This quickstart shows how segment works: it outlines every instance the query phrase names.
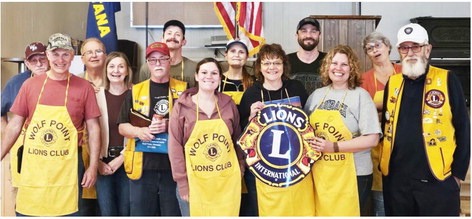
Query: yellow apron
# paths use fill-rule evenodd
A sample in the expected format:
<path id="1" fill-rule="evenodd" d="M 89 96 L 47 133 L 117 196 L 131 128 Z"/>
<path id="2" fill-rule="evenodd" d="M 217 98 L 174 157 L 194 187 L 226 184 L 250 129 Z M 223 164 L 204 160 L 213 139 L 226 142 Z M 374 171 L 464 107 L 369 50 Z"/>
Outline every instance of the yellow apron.
<path id="1" fill-rule="evenodd" d="M 258 205 L 258 210 L 259 216 L 315 216 L 315 202 L 313 194 L 314 194 L 314 187 L 311 172 L 301 181 L 288 187 L 274 187 L 266 184 L 256 179 L 256 186 Z M 284 89 L 289 105 L 298 105 L 291 102 L 287 89 Z M 263 93 L 261 90 L 261 100 L 264 101 Z"/>
<path id="2" fill-rule="evenodd" d="M 18 190 L 16 207 L 16 211 L 22 214 L 34 216 L 57 216 L 70 214 L 78 211 L 78 156 L 77 151 L 78 145 L 78 133 L 70 117 L 66 107 L 70 78 L 69 74 L 66 90 L 65 101 L 64 106 L 51 106 L 39 104 L 41 96 L 48 78 L 46 77 L 37 101 L 36 108 L 26 131 L 26 136 L 24 148 L 21 177 L 21 185 Z"/>
<path id="3" fill-rule="evenodd" d="M 371 149 L 371 155 L 373 166 L 373 181 L 372 190 L 375 191 L 382 191 L 382 175 L 380 170 L 379 169 L 379 161 L 380 149 L 383 141 L 379 141 L 379 144 L 375 147 Z M 373 100 L 375 104 L 383 102 L 384 90 L 379 90 L 375 92 L 375 94 Z M 377 88 L 377 80 L 374 72 L 374 84 L 376 90 Z M 394 74 L 396 73 L 395 71 Z"/>
<path id="4" fill-rule="evenodd" d="M 268 185 L 257 179 L 256 180 L 256 186 L 259 216 L 294 216 L 298 217 L 305 216 L 315 216 L 315 209 L 314 188 L 311 171 L 303 180 L 289 187 L 275 187 Z"/>
<path id="5" fill-rule="evenodd" d="M 215 103 L 220 118 L 211 120 L 199 120 L 198 95 L 197 98 L 196 122 L 192 132 L 184 148 L 185 149 L 186 167 L 189 186 L 189 194 L 190 216 L 228 216 L 235 217 L 239 216 L 240 203 L 241 199 L 241 175 L 238 161 L 233 142 L 228 128 L 222 118 L 216 102 Z"/>
<path id="6" fill-rule="evenodd" d="M 222 92 L 223 93 L 231 97 L 237 106 L 238 105 L 239 105 L 243 95 L 244 91 L 224 91 L 225 86 L 226 84 L 227 78 L 226 76 L 221 90 Z"/>
<path id="7" fill-rule="evenodd" d="M 360 212 L 355 164 L 353 153 L 326 153 L 324 152 L 322 156 L 312 167 L 312 172 L 315 188 L 315 194 L 316 216 L 360 216 Z M 323 110 L 316 108 L 310 116 L 310 124 L 314 127 L 321 127 L 315 130 L 315 136 L 321 137 L 333 142 L 341 135 L 346 140 L 352 139 L 352 134 L 342 120 L 341 113 L 337 110 Z M 331 88 L 329 88 L 318 107 L 323 103 L 326 96 L 329 92 Z M 324 131 L 325 124 L 329 127 L 335 127 L 335 132 L 328 128 Z M 331 134 L 328 129 L 336 135 Z M 314 125 L 319 122 L 318 126 Z"/>

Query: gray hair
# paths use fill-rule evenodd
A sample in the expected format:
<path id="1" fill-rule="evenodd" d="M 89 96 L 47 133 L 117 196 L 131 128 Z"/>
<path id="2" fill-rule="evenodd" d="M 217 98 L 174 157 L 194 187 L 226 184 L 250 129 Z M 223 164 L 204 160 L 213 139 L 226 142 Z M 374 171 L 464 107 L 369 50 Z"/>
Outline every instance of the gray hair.
<path id="1" fill-rule="evenodd" d="M 390 52 L 392 47 L 389 39 L 381 33 L 379 32 L 372 32 L 363 39 L 362 46 L 364 50 L 364 51 L 367 55 L 366 45 L 369 43 L 380 41 L 384 43 L 388 48 L 389 46 L 389 54 Z"/>

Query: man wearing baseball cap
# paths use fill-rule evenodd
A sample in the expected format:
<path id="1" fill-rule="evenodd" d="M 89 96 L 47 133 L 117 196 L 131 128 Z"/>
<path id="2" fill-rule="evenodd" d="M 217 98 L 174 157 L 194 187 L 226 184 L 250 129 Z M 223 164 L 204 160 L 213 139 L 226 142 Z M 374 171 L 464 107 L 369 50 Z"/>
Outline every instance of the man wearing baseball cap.
<path id="1" fill-rule="evenodd" d="M 196 67 L 196 63 L 193 61 L 183 56 L 182 55 L 182 47 L 186 45 L 187 41 L 185 37 L 186 28 L 183 23 L 178 20 L 168 20 L 164 25 L 163 30 L 163 34 L 161 42 L 166 44 L 170 50 L 171 64 L 170 72 L 170 76 L 176 79 L 184 81 L 188 83 L 190 87 L 195 87 L 195 82 L 194 75 Z M 143 64 L 138 75 L 139 79 L 138 83 L 149 78 L 150 72 L 147 64 Z"/>
<path id="2" fill-rule="evenodd" d="M 98 118 L 100 114 L 93 89 L 89 82 L 70 73 L 69 69 L 74 55 L 70 37 L 64 34 L 58 33 L 50 35 L 46 52 L 50 68 L 46 73 L 27 80 L 20 89 L 19 93 L 11 109 L 13 116 L 6 129 L 5 137 L 2 142 L 1 159 L 9 152 L 14 143 L 19 146 L 17 151 L 22 151 L 22 158 L 17 171 L 20 172 L 18 193 L 16 200 L 16 209 L 17 215 L 38 216 L 51 216 L 74 215 L 78 211 L 79 183 L 85 188 L 89 188 L 93 186 L 96 180 L 100 133 Z M 82 133 L 86 123 L 89 134 L 90 167 L 84 173 L 80 150 L 82 143 Z M 19 136 L 24 125 L 24 135 Z"/>
<path id="3" fill-rule="evenodd" d="M 320 25 L 316 19 L 311 17 L 306 17 L 299 21 L 295 36 L 300 47 L 298 51 L 293 53 L 288 54 L 289 61 L 291 66 L 291 74 L 293 78 L 303 82 L 308 93 L 312 92 L 317 88 L 322 86 L 319 70 L 323 59 L 326 54 L 318 50 L 318 45 L 321 36 Z"/>
<path id="4" fill-rule="evenodd" d="M 429 43 L 427 31 L 420 24 L 411 23 L 400 28 L 397 35 L 398 40 L 397 47 L 401 56 L 402 66 L 402 73 L 391 76 L 385 88 L 382 125 L 384 131 L 383 146 L 380 158 L 380 169 L 383 175 L 383 187 L 385 207 L 386 216 L 459 216 L 460 210 L 460 180 L 464 180 L 468 169 L 470 158 L 470 122 L 464 96 L 457 76 L 453 72 L 428 65 L 432 47 Z"/>
<path id="5" fill-rule="evenodd" d="M 131 91 L 125 98 L 118 120 L 120 134 L 126 137 L 128 141 L 124 152 L 124 164 L 126 173 L 130 179 L 130 211 L 131 216 L 181 216 L 176 194 L 176 184 L 173 180 L 167 148 L 168 119 L 174 102 L 187 87 L 187 83 L 170 77 L 171 55 L 168 47 L 165 43 L 155 42 L 148 46 L 146 50 L 146 59 L 147 65 L 150 70 L 150 78 L 133 86 Z"/>
<path id="6" fill-rule="evenodd" d="M 46 72 L 49 68 L 49 64 L 45 53 L 46 47 L 42 43 L 38 42 L 33 42 L 26 46 L 25 51 L 25 60 L 24 62 L 28 70 L 12 77 L 7 83 L 1 94 L 1 106 L 2 128 L 2 133 L 4 132 L 5 128 L 8 123 L 7 112 L 9 112 L 12 104 L 16 97 L 19 91 L 21 86 L 27 79 L 36 75 L 40 75 Z"/>
<path id="7" fill-rule="evenodd" d="M 12 105 L 22 85 L 28 78 L 39 75 L 44 74 L 49 68 L 49 64 L 45 53 L 46 47 L 42 43 L 38 42 L 33 42 L 26 46 L 25 51 L 25 58 L 24 62 L 28 70 L 14 76 L 8 81 L 5 87 L 1 93 L 1 127 L 2 137 L 8 122 L 8 118 L 7 113 L 9 112 Z M 13 190 L 12 188 L 13 197 L 16 197 L 17 187 L 17 182 L 18 175 L 16 171 L 12 171 L 12 182 Z M 12 156 L 11 161 L 10 168 L 15 169 L 17 161 L 16 156 Z"/>

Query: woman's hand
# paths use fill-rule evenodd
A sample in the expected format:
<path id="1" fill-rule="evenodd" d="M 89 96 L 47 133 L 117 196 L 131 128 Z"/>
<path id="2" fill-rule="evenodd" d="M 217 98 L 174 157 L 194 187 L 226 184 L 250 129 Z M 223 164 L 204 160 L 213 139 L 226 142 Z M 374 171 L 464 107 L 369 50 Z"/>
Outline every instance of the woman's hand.
<path id="1" fill-rule="evenodd" d="M 314 137 L 314 140 L 310 141 L 310 145 L 313 149 L 318 151 L 325 152 L 334 153 L 334 146 L 333 142 L 318 137 Z"/>
<path id="2" fill-rule="evenodd" d="M 258 102 L 253 103 L 250 108 L 250 115 L 248 119 L 248 122 L 251 121 L 251 120 L 257 113 L 258 112 L 264 107 L 264 104 L 260 101 L 256 101 Z"/>
<path id="3" fill-rule="evenodd" d="M 113 170 L 112 167 L 111 167 L 107 164 L 100 160 L 99 161 L 99 165 L 98 170 L 101 176 L 102 175 L 109 175 L 113 174 Z"/>
<path id="4" fill-rule="evenodd" d="M 179 194 L 181 199 L 187 202 L 189 202 L 189 198 L 188 189 L 186 190 L 180 190 L 179 188 Z"/>
<path id="5" fill-rule="evenodd" d="M 124 159 L 123 155 L 121 155 L 117 157 L 108 163 L 108 164 L 111 168 L 112 169 L 112 173 L 114 173 L 120 168 L 123 163 Z"/>

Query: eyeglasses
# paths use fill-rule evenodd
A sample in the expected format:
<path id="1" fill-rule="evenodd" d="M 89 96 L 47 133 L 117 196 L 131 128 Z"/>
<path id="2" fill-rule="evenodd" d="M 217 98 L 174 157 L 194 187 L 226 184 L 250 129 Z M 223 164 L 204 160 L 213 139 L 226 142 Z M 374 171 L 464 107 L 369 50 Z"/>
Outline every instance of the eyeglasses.
<path id="1" fill-rule="evenodd" d="M 146 61 L 151 64 L 153 65 L 157 64 L 158 60 L 160 64 L 164 64 L 168 62 L 170 59 L 169 57 L 167 58 L 151 59 L 147 59 Z"/>
<path id="2" fill-rule="evenodd" d="M 47 58 L 43 57 L 42 58 L 27 60 L 29 64 L 33 65 L 42 64 L 46 63 L 48 61 Z"/>
<path id="3" fill-rule="evenodd" d="M 411 46 L 402 46 L 398 47 L 399 51 L 403 54 L 407 54 L 408 53 L 410 49 L 415 53 L 417 53 L 421 51 L 421 48 L 425 46 L 426 45 L 415 45 Z"/>
<path id="4" fill-rule="evenodd" d="M 90 51 L 86 51 L 83 55 L 89 57 L 93 55 L 94 54 L 97 56 L 103 55 L 104 53 L 104 51 L 102 50 L 94 50 L 96 51 L 88 50 Z"/>
<path id="5" fill-rule="evenodd" d="M 368 53 L 373 51 L 374 49 L 374 48 L 378 50 L 379 49 L 382 47 L 383 43 L 379 42 L 375 43 L 374 45 L 368 46 L 365 48 Z"/>
<path id="6" fill-rule="evenodd" d="M 283 63 L 281 62 L 263 62 L 260 64 L 264 67 L 271 67 L 269 66 L 273 65 L 277 67 L 279 67 L 283 65 Z"/>

